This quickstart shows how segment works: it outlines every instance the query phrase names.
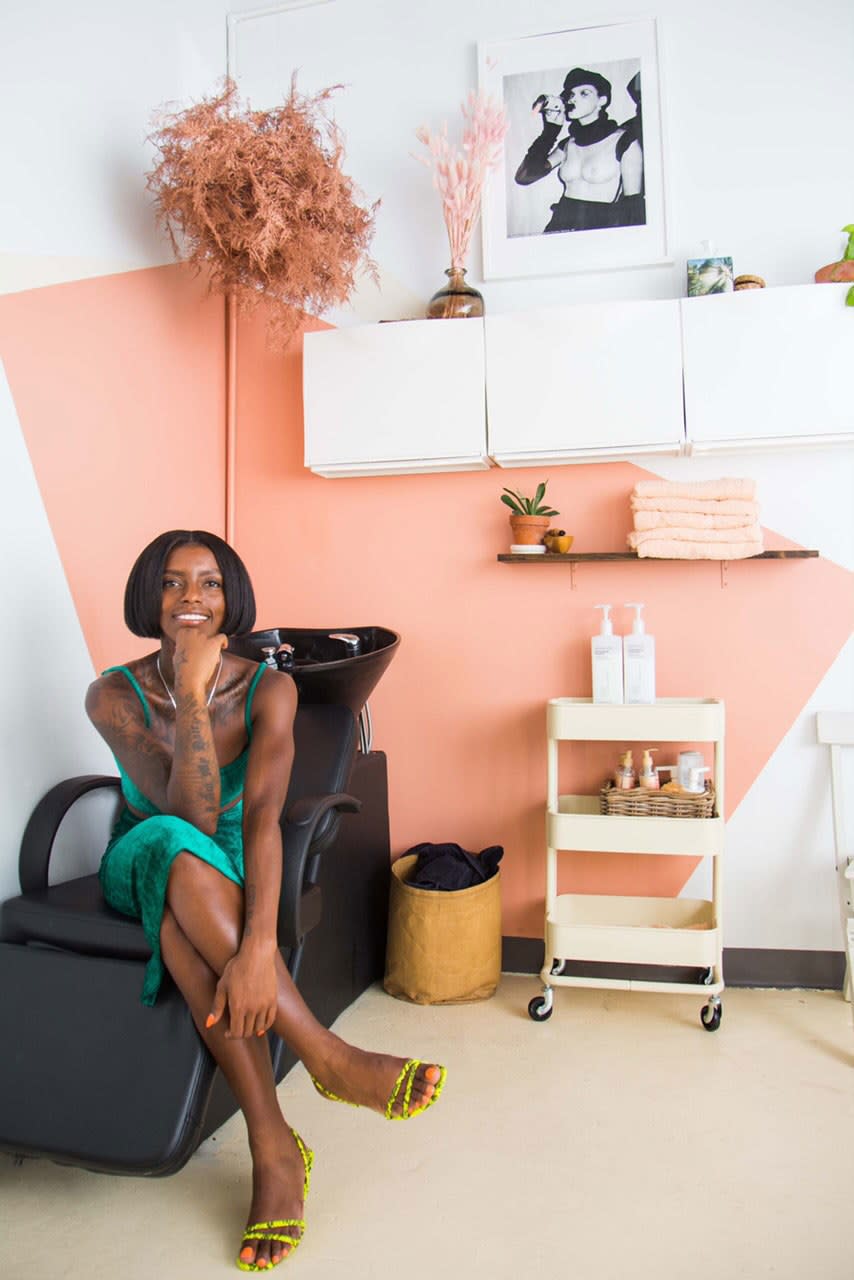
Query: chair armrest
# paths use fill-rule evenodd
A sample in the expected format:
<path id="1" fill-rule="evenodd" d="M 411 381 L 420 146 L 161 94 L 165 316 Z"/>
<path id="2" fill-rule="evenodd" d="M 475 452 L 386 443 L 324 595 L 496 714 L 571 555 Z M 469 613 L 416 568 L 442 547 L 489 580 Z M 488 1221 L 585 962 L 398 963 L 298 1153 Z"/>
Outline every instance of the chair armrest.
<path id="1" fill-rule="evenodd" d="M 309 870 L 315 875 L 319 855 L 333 840 L 337 827 L 337 814 L 344 812 L 358 813 L 362 806 L 360 800 L 345 793 L 334 793 L 321 796 L 303 797 L 288 808 L 281 821 L 283 844 L 283 867 L 278 919 L 278 938 L 280 946 L 297 946 L 307 931 L 303 920 L 302 902 L 308 879 Z M 315 842 L 315 834 L 322 823 L 323 827 L 321 839 Z M 334 815 L 331 822 L 323 823 L 326 815 Z"/>
<path id="2" fill-rule="evenodd" d="M 21 889 L 23 893 L 48 888 L 48 870 L 54 843 L 62 820 L 75 802 L 87 793 L 100 788 L 120 788 L 120 778 L 101 775 L 85 775 L 63 780 L 51 788 L 36 806 L 29 820 L 22 839 L 19 857 L 19 874 Z"/>
<path id="3" fill-rule="evenodd" d="M 303 827 L 316 824 L 331 808 L 343 812 L 359 812 L 362 806 L 361 801 L 346 793 L 336 793 L 320 797 L 314 796 L 304 797 L 292 804 L 284 815 L 284 821 L 295 827 Z"/>

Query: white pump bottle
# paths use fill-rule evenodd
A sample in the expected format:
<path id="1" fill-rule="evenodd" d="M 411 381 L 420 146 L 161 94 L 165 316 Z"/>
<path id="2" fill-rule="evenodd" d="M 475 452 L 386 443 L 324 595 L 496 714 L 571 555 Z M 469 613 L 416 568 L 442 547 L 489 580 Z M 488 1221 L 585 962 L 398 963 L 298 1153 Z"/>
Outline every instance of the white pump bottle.
<path id="1" fill-rule="evenodd" d="M 641 612 L 644 606 L 638 602 L 624 605 L 637 611 L 631 634 L 623 636 L 623 645 L 625 688 L 625 700 L 627 704 L 654 704 L 656 699 L 655 678 L 655 641 L 653 636 L 646 634 Z"/>
<path id="2" fill-rule="evenodd" d="M 595 605 L 595 608 L 603 610 L 603 617 L 599 633 L 591 638 L 592 676 L 593 703 L 623 704 L 623 655 L 620 637 L 613 635 L 613 626 L 610 619 L 611 604 Z"/>

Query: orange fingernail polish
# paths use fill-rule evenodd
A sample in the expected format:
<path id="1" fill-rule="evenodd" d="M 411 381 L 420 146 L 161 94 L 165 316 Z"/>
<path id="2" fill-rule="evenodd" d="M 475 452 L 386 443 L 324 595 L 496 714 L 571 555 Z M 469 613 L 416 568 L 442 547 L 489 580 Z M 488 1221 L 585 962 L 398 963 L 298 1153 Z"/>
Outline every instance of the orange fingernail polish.
<path id="1" fill-rule="evenodd" d="M 208 1017 L 205 1024 L 206 1029 L 208 1029 L 215 1024 L 215 1020 L 214 1016 L 211 1012 Z"/>

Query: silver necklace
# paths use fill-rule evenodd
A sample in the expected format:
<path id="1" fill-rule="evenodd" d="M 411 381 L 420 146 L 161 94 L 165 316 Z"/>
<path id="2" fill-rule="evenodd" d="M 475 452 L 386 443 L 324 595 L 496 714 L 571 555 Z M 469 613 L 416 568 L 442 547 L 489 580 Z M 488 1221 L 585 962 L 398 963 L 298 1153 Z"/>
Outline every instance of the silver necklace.
<path id="1" fill-rule="evenodd" d="M 177 711 L 177 704 L 173 693 L 166 681 L 163 675 L 160 663 L 160 655 L 158 654 L 156 658 L 156 669 L 166 692 L 174 709 Z M 223 662 L 222 655 L 220 655 L 219 664 L 214 682 L 210 692 L 208 696 L 206 706 L 210 706 L 216 689 L 222 668 Z"/>

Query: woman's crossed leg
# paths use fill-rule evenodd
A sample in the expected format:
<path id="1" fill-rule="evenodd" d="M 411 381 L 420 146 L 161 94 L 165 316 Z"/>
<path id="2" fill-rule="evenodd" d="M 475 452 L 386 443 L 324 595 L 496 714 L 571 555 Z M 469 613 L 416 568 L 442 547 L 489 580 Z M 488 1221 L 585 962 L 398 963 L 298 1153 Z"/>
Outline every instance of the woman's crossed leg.
<path id="1" fill-rule="evenodd" d="M 253 1162 L 253 1197 L 248 1222 L 301 1218 L 304 1163 L 294 1138 L 279 1109 L 266 1039 L 233 1037 L 228 1032 L 228 1013 L 212 1027 L 207 1025 L 219 977 L 239 947 L 243 926 L 243 889 L 196 856 L 185 851 L 175 858 L 170 872 L 161 935 L 162 958 L 188 1003 L 200 1033 L 224 1072 L 246 1119 Z M 388 1104 L 406 1064 L 402 1058 L 363 1051 L 350 1045 L 320 1024 L 302 999 L 279 953 L 276 954 L 277 1008 L 273 1029 L 291 1048 L 323 1090 L 341 1100 L 395 1116 L 427 1107 L 442 1076 L 438 1065 L 421 1064 L 413 1074 L 408 1099 L 400 1088 L 389 1111 Z M 262 1266 L 276 1262 L 291 1246 L 246 1240 L 240 1257 Z"/>

